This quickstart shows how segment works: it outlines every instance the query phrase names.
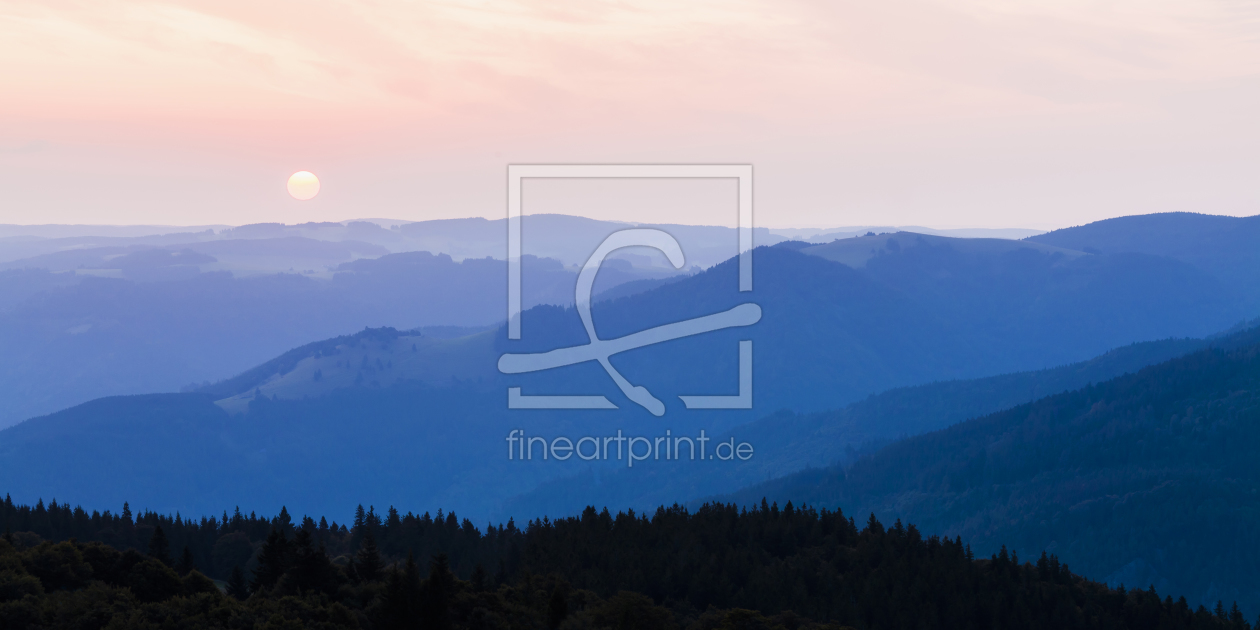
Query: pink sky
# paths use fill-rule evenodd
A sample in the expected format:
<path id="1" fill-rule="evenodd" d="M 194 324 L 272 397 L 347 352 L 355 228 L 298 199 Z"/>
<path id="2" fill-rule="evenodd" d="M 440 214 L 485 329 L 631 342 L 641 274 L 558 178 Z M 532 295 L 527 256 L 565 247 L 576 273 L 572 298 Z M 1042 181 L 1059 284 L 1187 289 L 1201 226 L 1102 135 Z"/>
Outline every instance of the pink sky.
<path id="1" fill-rule="evenodd" d="M 181 2 L 6 0 L 0 14 L 0 223 L 239 223 L 383 217 L 417 219 L 504 215 L 505 164 L 516 162 L 735 162 L 755 164 L 758 224 L 784 227 L 870 224 L 1054 227 L 1125 214 L 1181 210 L 1246 216 L 1260 210 L 1260 2 L 1159 0 L 995 2 L 753 0 L 625 2 L 396 2 L 243 1 Z M 717 223 L 704 206 L 654 207 L 637 214 L 592 203 L 588 215 L 625 220 Z M 307 203 L 288 198 L 284 180 L 295 170 L 312 170 L 323 180 L 320 195 Z"/>

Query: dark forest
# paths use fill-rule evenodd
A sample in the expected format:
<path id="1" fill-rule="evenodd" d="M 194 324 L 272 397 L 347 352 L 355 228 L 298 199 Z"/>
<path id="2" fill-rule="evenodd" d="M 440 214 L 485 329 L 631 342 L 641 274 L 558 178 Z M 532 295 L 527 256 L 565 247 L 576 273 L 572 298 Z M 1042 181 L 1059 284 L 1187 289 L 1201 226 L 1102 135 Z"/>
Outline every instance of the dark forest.
<path id="1" fill-rule="evenodd" d="M 960 541 L 928 536 L 898 521 L 888 528 L 872 516 L 861 526 L 839 511 L 762 504 L 752 509 L 712 503 L 692 512 L 676 506 L 648 514 L 586 510 L 578 517 L 479 528 L 451 513 L 401 515 L 392 508 L 383 516 L 359 506 L 352 524 L 339 524 L 305 517 L 295 522 L 285 510 L 271 518 L 235 513 L 196 520 L 147 512 L 90 512 L 54 502 L 20 507 L 7 498 L 0 508 L 0 626 L 7 628 L 323 628 L 510 629 L 649 628 L 653 629 L 950 628 L 1206 628 L 1251 629 L 1236 605 L 1208 610 L 1150 589 L 1113 588 L 1074 574 L 1052 554 L 1028 560 L 1005 551 L 979 559 Z"/>

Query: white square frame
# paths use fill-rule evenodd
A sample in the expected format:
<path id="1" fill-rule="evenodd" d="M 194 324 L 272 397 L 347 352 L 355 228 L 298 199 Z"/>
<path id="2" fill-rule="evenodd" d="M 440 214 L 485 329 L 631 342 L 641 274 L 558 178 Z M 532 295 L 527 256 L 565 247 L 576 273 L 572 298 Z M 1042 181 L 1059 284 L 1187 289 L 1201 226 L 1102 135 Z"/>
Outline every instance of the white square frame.
<path id="1" fill-rule="evenodd" d="M 752 291 L 753 209 L 752 184 L 753 169 L 751 164 L 665 164 L 657 165 L 633 164 L 508 164 L 508 340 L 519 340 L 521 335 L 520 325 L 521 303 L 521 229 L 523 180 L 530 178 L 613 178 L 618 179 L 709 178 L 738 179 L 738 218 L 739 292 Z"/>

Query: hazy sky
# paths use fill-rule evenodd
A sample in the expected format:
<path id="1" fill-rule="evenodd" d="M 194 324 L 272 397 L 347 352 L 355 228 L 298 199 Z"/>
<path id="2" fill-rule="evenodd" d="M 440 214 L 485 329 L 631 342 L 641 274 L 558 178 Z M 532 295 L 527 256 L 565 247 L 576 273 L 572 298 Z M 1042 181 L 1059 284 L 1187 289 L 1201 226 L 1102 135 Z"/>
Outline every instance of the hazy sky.
<path id="1" fill-rule="evenodd" d="M 891 224 L 1052 227 L 1126 214 L 1179 210 L 1240 215 L 1260 214 L 1260 2 L 1164 0 L 925 1 L 921 0 L 519 1 L 376 2 L 219 0 L 183 2 L 0 0 L 0 223 L 62 222 L 200 224 L 386 217 L 416 219 L 504 215 L 505 164 L 564 162 L 734 162 L 755 164 L 757 223 L 772 226 Z M 597 189 L 574 190 L 569 205 L 601 218 L 715 223 L 705 203 L 603 205 Z M 319 197 L 303 203 L 287 197 L 284 179 L 298 169 L 314 171 L 323 180 Z"/>

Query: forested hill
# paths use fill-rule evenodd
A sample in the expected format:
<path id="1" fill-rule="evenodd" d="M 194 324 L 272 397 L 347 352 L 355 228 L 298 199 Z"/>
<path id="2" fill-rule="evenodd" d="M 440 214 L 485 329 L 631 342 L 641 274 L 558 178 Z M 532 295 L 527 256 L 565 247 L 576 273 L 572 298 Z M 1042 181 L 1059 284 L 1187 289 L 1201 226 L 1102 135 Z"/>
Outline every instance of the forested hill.
<path id="1" fill-rule="evenodd" d="M 872 516 L 861 529 L 840 511 L 761 505 L 749 510 L 713 503 L 691 513 L 680 507 L 660 508 L 651 516 L 586 509 L 579 517 L 486 527 L 485 532 L 451 514 L 401 516 L 391 508 L 385 518 L 359 509 L 352 529 L 306 518 L 295 524 L 286 511 L 271 519 L 239 515 L 190 520 L 151 513 L 89 514 L 64 504 L 16 506 L 9 499 L 0 505 L 0 519 L 10 531 L 0 543 L 0 627 L 17 629 L 55 627 L 200 628 L 204 627 L 521 630 L 611 628 L 622 630 L 797 630 L 978 628 L 1204 629 L 1251 630 L 1237 606 L 1218 605 L 1213 613 L 1150 590 L 1114 589 L 1074 574 L 1053 555 L 1041 554 L 1034 563 L 1003 550 L 979 560 L 962 541 L 923 536 L 912 524 L 886 527 Z M 228 580 L 222 592 L 202 572 Z"/>
<path id="2" fill-rule="evenodd" d="M 1170 258 L 1191 264 L 1209 273 L 1240 292 L 1250 310 L 1260 306 L 1260 249 L 1252 245 L 1260 236 L 1260 216 L 1240 217 L 1209 215 L 1183 212 L 1118 217 L 1095 222 L 1085 225 L 1057 230 L 1025 239 L 1030 242 L 1101 254 L 1139 253 Z"/>
<path id="3" fill-rule="evenodd" d="M 1188 264 L 1134 256 L 1061 258 L 1029 249 L 978 258 L 974 253 L 907 241 L 896 253 L 879 255 L 861 269 L 782 248 L 759 248 L 753 258 L 758 287 L 753 295 L 739 293 L 737 259 L 649 291 L 592 305 L 600 336 L 614 338 L 664 324 L 710 315 L 752 300 L 764 309 L 760 322 L 639 348 L 616 357 L 625 379 L 654 393 L 670 411 L 659 419 L 628 400 L 596 362 L 524 374 L 503 375 L 494 367 L 501 354 L 545 351 L 590 342 L 575 310 L 540 305 L 522 313 L 522 340 L 509 342 L 501 329 L 459 340 L 386 341 L 366 333 L 336 344 L 342 354 L 309 347 L 224 385 L 249 396 L 226 411 L 212 403 L 224 394 L 153 395 L 99 399 L 0 431 L 0 475 L 6 490 L 27 504 L 42 496 L 84 496 L 95 508 L 131 500 L 164 512 L 204 513 L 230 502 L 270 511 L 285 503 L 323 514 L 355 501 L 450 507 L 487 519 L 507 500 L 576 469 L 505 461 L 502 438 L 527 418 L 532 435 L 570 435 L 593 426 L 589 410 L 509 411 L 504 398 L 510 386 L 533 392 L 607 395 L 620 411 L 599 412 L 601 420 L 630 422 L 645 435 L 677 428 L 684 414 L 690 430 L 715 433 L 783 408 L 801 411 L 835 409 L 888 388 L 955 378 L 979 377 L 1081 360 L 1132 341 L 1212 333 L 1236 322 L 1226 290 Z M 738 381 L 738 341 L 755 341 L 755 410 L 686 410 L 679 395 L 729 392 Z M 782 468 L 725 485 L 651 499 L 651 506 L 734 489 L 793 470 Z M 567 506 L 566 515 L 583 505 L 611 499 L 598 495 Z M 9 369 L 26 369 L 19 359 Z"/>
<path id="4" fill-rule="evenodd" d="M 545 514 L 577 513 L 584 504 L 597 500 L 616 506 L 640 508 L 674 500 L 680 487 L 686 488 L 693 498 L 719 494 L 805 469 L 852 463 L 854 459 L 905 437 L 935 431 L 971 419 L 1131 372 L 1226 341 L 1226 339 L 1170 339 L 1133 344 L 1113 350 L 1091 360 L 1050 369 L 967 380 L 944 381 L 885 391 L 838 410 L 806 414 L 779 411 L 718 435 L 719 442 L 734 435 L 757 446 L 757 456 L 734 470 L 691 466 L 688 462 L 661 462 L 647 470 L 621 470 L 599 475 L 572 476 L 549 481 L 509 501 L 500 513 L 537 516 Z"/>
<path id="5" fill-rule="evenodd" d="M 839 467 L 800 473 L 751 488 L 733 497 L 742 504 L 765 497 L 842 506 L 849 510 L 911 520 L 932 531 L 961 536 L 983 553 L 1005 544 L 1025 554 L 1050 549 L 1088 575 L 1137 586 L 1153 584 L 1162 591 L 1187 594 L 1194 601 L 1237 600 L 1252 608 L 1260 605 L 1260 550 L 1253 537 L 1260 528 L 1260 465 L 1255 453 L 1260 441 L 1260 345 L 1255 330 L 1219 340 L 1220 346 L 1178 358 L 1125 376 L 953 426 L 941 431 L 898 442 L 846 469 Z"/>

